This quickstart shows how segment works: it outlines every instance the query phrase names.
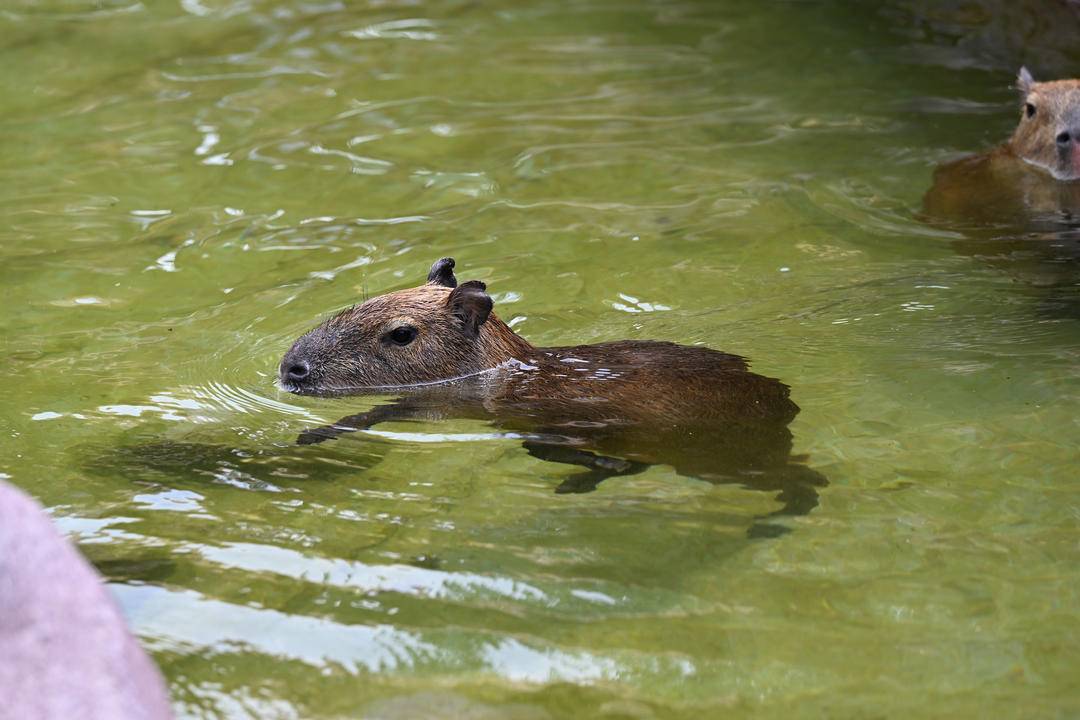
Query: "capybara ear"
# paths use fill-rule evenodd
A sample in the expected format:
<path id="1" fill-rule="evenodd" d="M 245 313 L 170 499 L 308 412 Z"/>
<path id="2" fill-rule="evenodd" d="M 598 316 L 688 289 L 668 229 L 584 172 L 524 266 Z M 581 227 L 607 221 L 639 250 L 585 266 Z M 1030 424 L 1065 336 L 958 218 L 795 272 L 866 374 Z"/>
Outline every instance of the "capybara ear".
<path id="1" fill-rule="evenodd" d="M 448 257 L 437 260 L 431 267 L 427 279 L 427 284 L 442 286 L 452 288 L 457 287 L 457 280 L 453 272 L 455 266 L 455 262 L 453 258 Z"/>
<path id="2" fill-rule="evenodd" d="M 1031 74 L 1026 67 L 1022 66 L 1018 73 L 1016 87 L 1025 99 L 1030 92 L 1035 81 Z"/>
<path id="3" fill-rule="evenodd" d="M 478 333 L 480 327 L 487 319 L 493 307 L 493 300 L 485 293 L 486 287 L 484 282 L 474 280 L 463 283 L 452 291 L 447 300 L 447 305 L 450 311 L 462 324 L 467 334 L 475 337 Z"/>

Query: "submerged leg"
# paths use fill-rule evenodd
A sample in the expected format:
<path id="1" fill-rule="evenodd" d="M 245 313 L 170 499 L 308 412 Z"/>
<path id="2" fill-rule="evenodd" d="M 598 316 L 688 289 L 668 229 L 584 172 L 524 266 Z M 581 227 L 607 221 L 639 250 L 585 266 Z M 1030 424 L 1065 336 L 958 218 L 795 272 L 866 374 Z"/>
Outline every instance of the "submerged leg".
<path id="1" fill-rule="evenodd" d="M 609 477 L 635 474 L 647 468 L 648 464 L 605 456 L 565 445 L 547 443 L 530 440 L 523 443 L 523 447 L 534 457 L 546 461 L 577 465 L 587 468 L 588 472 L 578 474 L 564 480 L 556 489 L 555 493 L 586 493 L 595 490 L 598 484 Z"/>
<path id="2" fill-rule="evenodd" d="M 780 492 L 775 498 L 784 504 L 780 509 L 758 518 L 748 531 L 748 536 L 752 538 L 776 537 L 789 532 L 788 528 L 767 522 L 771 518 L 808 515 L 819 503 L 819 494 L 817 488 L 828 485 L 827 479 L 815 470 L 801 465 L 793 464 L 785 468 L 783 481 Z"/>
<path id="3" fill-rule="evenodd" d="M 297 438 L 297 444 L 304 445 L 315 444 L 336 438 L 341 435 L 369 428 L 381 422 L 409 419 L 417 415 L 418 408 L 411 403 L 400 401 L 377 406 L 366 412 L 344 417 L 332 424 L 308 429 L 300 433 Z"/>
<path id="4" fill-rule="evenodd" d="M 775 498 L 783 503 L 783 507 L 773 512 L 769 516 L 797 516 L 806 515 L 819 505 L 819 495 L 815 487 L 806 485 L 792 485 L 785 488 Z"/>

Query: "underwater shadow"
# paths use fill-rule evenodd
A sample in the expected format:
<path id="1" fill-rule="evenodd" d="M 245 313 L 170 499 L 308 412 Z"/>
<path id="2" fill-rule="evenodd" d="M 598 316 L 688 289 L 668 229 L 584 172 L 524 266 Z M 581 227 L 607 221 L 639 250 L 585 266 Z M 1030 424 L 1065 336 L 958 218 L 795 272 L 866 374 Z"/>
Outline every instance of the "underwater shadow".
<path id="1" fill-rule="evenodd" d="M 272 491 L 314 481 L 330 481 L 363 473 L 382 461 L 386 449 L 379 443 L 373 443 L 362 451 L 319 456 L 294 445 L 272 445 L 268 447 L 240 447 L 229 444 L 168 440 L 155 442 L 124 444 L 89 452 L 81 467 L 89 474 L 100 477 L 122 477 L 180 488 L 198 487 L 207 483 L 221 484 L 252 491 Z"/>
<path id="2" fill-rule="evenodd" d="M 784 416 L 729 417 L 719 424 L 703 417 L 699 423 L 687 422 L 685 415 L 678 423 L 659 425 L 620 415 L 610 405 L 599 408 L 555 397 L 537 398 L 507 406 L 483 401 L 474 379 L 414 389 L 392 401 L 358 414 L 345 416 L 333 424 L 306 429 L 297 436 L 297 445 L 318 445 L 350 433 L 366 431 L 386 422 L 429 422 L 447 419 L 471 419 L 485 421 L 508 438 L 518 440 L 529 455 L 545 462 L 577 466 L 584 470 L 560 481 L 553 493 L 578 495 L 592 492 L 605 480 L 637 474 L 654 465 L 669 466 L 683 477 L 774 493 L 780 509 L 757 518 L 747 534 L 751 537 L 776 537 L 790 530 L 771 520 L 808 515 L 819 503 L 819 490 L 829 484 L 826 476 L 804 464 L 805 458 L 792 454 L 793 436 Z"/>

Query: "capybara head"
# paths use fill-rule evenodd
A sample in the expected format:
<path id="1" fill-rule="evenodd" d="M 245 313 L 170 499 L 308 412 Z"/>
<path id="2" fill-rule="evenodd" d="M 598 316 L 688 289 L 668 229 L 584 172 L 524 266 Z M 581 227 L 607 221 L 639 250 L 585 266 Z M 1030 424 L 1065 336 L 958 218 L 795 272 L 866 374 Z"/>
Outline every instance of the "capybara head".
<path id="1" fill-rule="evenodd" d="M 1057 179 L 1066 181 L 1080 179 L 1080 80 L 1063 80 L 1048 82 L 1036 82 L 1026 68 L 1020 68 L 1017 84 L 1022 102 L 1020 122 L 1009 143 L 1013 151 L 1027 162 L 1046 169 Z"/>
<path id="2" fill-rule="evenodd" d="M 334 394 L 373 388 L 424 384 L 470 375 L 499 365 L 531 347 L 492 313 L 493 302 L 481 281 L 470 281 L 459 285 L 453 273 L 454 259 L 445 257 L 432 265 L 425 285 L 380 296 L 344 310 L 298 339 L 282 359 L 279 369 L 279 381 L 284 390 L 304 394 Z"/>

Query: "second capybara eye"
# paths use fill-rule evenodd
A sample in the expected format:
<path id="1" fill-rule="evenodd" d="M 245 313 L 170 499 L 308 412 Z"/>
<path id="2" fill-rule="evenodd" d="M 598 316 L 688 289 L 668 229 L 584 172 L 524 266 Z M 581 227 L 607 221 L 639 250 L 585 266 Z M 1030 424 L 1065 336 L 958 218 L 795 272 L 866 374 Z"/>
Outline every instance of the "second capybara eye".
<path id="1" fill-rule="evenodd" d="M 1027 118 L 1031 118 L 1035 116 L 1036 112 L 1036 108 L 1034 104 L 1029 102 L 1025 104 L 1025 114 Z"/>
<path id="2" fill-rule="evenodd" d="M 418 331 L 414 326 L 404 325 L 395 328 L 388 333 L 386 337 L 394 344 L 400 346 L 405 346 L 412 342 L 417 337 Z"/>

